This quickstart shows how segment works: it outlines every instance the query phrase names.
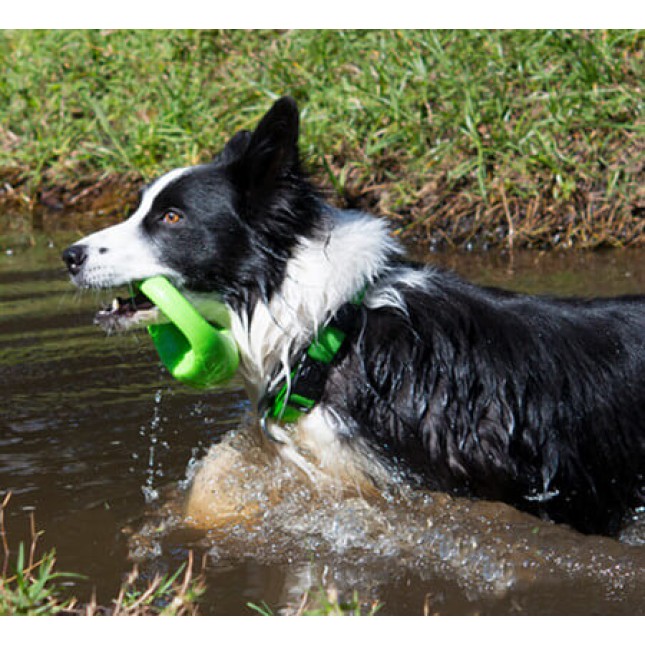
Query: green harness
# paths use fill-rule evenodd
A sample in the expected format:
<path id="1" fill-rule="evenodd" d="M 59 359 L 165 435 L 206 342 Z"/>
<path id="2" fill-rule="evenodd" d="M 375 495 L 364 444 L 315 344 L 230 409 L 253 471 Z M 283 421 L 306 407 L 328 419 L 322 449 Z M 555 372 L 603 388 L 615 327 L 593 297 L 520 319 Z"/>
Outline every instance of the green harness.
<path id="1" fill-rule="evenodd" d="M 353 300 L 342 307 L 327 325 L 320 329 L 312 342 L 303 353 L 289 379 L 284 378 L 268 393 L 260 407 L 264 428 L 268 419 L 284 423 L 292 423 L 313 409 L 322 395 L 330 366 L 341 350 L 348 333 L 356 323 L 358 311 L 362 304 L 367 290 L 366 286 Z"/>

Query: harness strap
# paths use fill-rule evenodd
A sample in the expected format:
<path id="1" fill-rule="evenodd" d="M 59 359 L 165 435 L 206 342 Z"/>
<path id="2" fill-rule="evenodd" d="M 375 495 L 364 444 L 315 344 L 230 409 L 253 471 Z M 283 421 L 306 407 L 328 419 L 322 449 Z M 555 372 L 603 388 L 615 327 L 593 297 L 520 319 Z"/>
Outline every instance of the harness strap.
<path id="1" fill-rule="evenodd" d="M 266 420 L 270 419 L 285 423 L 292 423 L 311 410 L 320 400 L 323 394 L 329 372 L 330 366 L 339 353 L 349 332 L 355 327 L 357 315 L 366 294 L 366 286 L 352 301 L 342 306 L 327 325 L 320 329 L 315 338 L 302 354 L 290 376 L 290 379 L 284 378 L 275 385 L 265 398 L 262 417 L 262 428 L 270 438 L 275 439 L 267 432 Z"/>

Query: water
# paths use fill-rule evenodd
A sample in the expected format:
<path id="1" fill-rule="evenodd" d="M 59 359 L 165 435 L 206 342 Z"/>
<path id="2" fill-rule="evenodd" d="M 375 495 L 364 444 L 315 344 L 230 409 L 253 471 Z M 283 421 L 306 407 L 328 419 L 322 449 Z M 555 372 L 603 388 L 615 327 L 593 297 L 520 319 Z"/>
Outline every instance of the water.
<path id="1" fill-rule="evenodd" d="M 558 614 L 644 614 L 645 606 L 645 524 L 636 522 L 619 540 L 585 536 L 520 513 L 502 504 L 453 499 L 446 495 L 412 492 L 369 499 L 320 496 L 285 466 L 277 464 L 252 445 L 233 474 L 249 517 L 203 531 L 185 524 L 182 503 L 197 466 L 208 457 L 210 447 L 232 433 L 243 442 L 251 411 L 238 382 L 204 395 L 174 383 L 160 366 L 146 334 L 106 337 L 90 323 L 97 307 L 110 295 L 78 295 L 68 283 L 59 259 L 61 249 L 78 234 L 66 233 L 15 242 L 0 239 L 0 478 L 0 498 L 10 489 L 13 495 L 7 510 L 7 531 L 12 544 L 30 540 L 29 515 L 34 514 L 42 548 L 56 547 L 59 568 L 87 575 L 87 580 L 74 582 L 73 594 L 87 599 L 94 588 L 99 602 L 108 602 L 136 561 L 144 577 L 175 570 L 192 550 L 204 565 L 208 588 L 201 611 L 210 614 L 252 614 L 246 603 L 262 603 L 282 612 L 298 607 L 306 591 L 334 587 L 343 598 L 356 591 L 367 606 L 378 599 L 385 614 L 553 613 Z M 587 295 L 645 291 L 645 251 L 628 251 L 588 255 L 449 255 L 430 258 L 480 282 L 535 292 Z M 220 492 L 230 492 L 222 481 Z"/>

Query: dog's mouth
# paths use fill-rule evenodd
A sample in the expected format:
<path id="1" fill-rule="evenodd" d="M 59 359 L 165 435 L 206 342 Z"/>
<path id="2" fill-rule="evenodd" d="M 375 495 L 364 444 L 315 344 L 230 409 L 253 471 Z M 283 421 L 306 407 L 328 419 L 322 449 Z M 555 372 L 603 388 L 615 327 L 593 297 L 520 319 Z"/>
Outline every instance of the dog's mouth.
<path id="1" fill-rule="evenodd" d="M 98 311 L 93 321 L 107 332 L 124 331 L 139 326 L 152 324 L 159 321 L 159 309 L 146 296 L 139 291 L 135 291 L 132 295 L 126 298 L 122 297 L 115 297 L 110 304 Z"/>

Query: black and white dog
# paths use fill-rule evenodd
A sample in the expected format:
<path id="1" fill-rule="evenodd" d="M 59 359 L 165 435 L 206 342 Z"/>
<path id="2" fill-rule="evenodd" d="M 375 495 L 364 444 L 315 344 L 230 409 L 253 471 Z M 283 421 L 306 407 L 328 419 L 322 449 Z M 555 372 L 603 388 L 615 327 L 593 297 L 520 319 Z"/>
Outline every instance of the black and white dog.
<path id="1" fill-rule="evenodd" d="M 297 146 L 299 119 L 295 101 L 285 97 L 276 102 L 253 132 L 239 131 L 211 163 L 171 171 L 147 186 L 135 213 L 128 220 L 84 238 L 63 253 L 74 284 L 84 288 L 110 288 L 157 275 L 169 277 L 208 318 L 210 302 L 223 302 L 228 306 L 241 359 L 241 375 L 272 446 L 314 478 L 324 476 L 379 485 L 396 480 L 459 495 L 505 501 L 523 510 L 570 525 L 584 532 L 615 534 L 626 516 L 645 501 L 645 296 L 590 300 L 535 297 L 472 285 L 447 271 L 406 263 L 385 222 L 361 212 L 338 210 L 323 202 L 301 168 Z M 158 313 L 139 298 L 117 301 L 101 316 L 108 325 L 123 328 L 153 321 Z M 286 400 L 297 390 L 310 404 L 289 420 L 269 411 L 286 382 Z M 320 332 L 330 328 L 341 329 L 340 340 L 326 360 L 307 358 Z"/>

